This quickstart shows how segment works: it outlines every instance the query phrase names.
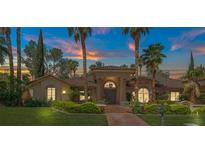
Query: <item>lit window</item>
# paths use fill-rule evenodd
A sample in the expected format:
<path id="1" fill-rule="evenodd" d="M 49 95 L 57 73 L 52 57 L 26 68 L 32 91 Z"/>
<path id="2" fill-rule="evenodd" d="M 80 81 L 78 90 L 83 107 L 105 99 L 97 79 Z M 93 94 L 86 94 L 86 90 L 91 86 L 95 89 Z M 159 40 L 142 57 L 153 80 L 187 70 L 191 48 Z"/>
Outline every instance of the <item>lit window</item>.
<path id="1" fill-rule="evenodd" d="M 179 92 L 171 92 L 171 101 L 178 101 L 179 99 Z"/>
<path id="2" fill-rule="evenodd" d="M 84 101 L 85 99 L 85 95 L 84 91 L 80 91 L 80 101 Z M 90 98 L 91 98 L 89 94 L 88 95 L 88 100 L 90 100 Z"/>
<path id="3" fill-rule="evenodd" d="M 84 101 L 85 100 L 85 96 L 84 91 L 80 91 L 80 101 Z"/>
<path id="4" fill-rule="evenodd" d="M 55 99 L 56 93 L 56 89 L 54 88 L 49 88 L 51 87 L 47 88 L 47 100 L 55 100 L 56 98 Z"/>
<path id="5" fill-rule="evenodd" d="M 142 89 L 139 89 L 138 94 L 138 98 L 139 102 L 143 103 L 147 103 L 149 100 L 149 93 L 148 89 L 144 88 L 140 88 Z"/>
<path id="6" fill-rule="evenodd" d="M 104 88 L 116 88 L 116 86 L 114 82 L 109 81 L 105 83 Z"/>

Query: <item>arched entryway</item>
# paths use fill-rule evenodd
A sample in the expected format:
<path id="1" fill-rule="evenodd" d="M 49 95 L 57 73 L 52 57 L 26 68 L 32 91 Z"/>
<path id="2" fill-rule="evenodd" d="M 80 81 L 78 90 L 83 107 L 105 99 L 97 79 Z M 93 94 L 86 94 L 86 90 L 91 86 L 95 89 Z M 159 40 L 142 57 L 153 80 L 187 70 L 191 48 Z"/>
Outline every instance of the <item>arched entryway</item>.
<path id="1" fill-rule="evenodd" d="M 149 101 L 149 90 L 146 88 L 140 88 L 138 91 L 138 98 L 139 102 L 144 103 L 150 102 Z"/>
<path id="2" fill-rule="evenodd" d="M 105 97 L 105 101 L 110 104 L 115 104 L 116 102 L 116 90 L 117 92 L 116 88 L 117 88 L 115 83 L 112 81 L 106 81 L 104 85 L 104 91 Z"/>

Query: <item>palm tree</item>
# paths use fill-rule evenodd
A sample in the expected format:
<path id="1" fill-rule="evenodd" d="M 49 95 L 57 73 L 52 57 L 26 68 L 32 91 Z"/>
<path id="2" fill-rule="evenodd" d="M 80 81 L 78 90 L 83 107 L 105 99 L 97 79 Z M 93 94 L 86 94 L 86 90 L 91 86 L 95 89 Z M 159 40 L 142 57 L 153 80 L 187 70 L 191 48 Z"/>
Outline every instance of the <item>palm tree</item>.
<path id="1" fill-rule="evenodd" d="M 160 64 L 162 63 L 164 57 L 165 59 L 166 55 L 162 54 L 162 50 L 164 49 L 164 46 L 159 43 L 156 44 L 153 44 L 148 47 L 147 49 L 143 49 L 143 53 L 142 55 L 143 61 L 148 71 L 150 71 L 152 74 L 152 101 L 155 101 L 156 97 L 156 86 L 155 88 L 156 82 L 156 74 Z"/>
<path id="2" fill-rule="evenodd" d="M 141 35 L 145 35 L 149 33 L 149 28 L 145 27 L 134 27 L 128 28 L 130 27 L 126 27 L 124 28 L 123 29 L 123 34 L 127 35 L 129 33 L 131 37 L 134 41 L 135 47 L 135 75 L 136 79 L 138 78 L 138 74 L 139 60 L 139 49 L 140 39 Z M 138 92 L 138 88 L 137 83 L 135 89 L 136 93 Z M 138 100 L 138 95 L 134 95 L 137 97 L 134 99 Z"/>
<path id="3" fill-rule="evenodd" d="M 123 29 L 123 34 L 127 35 L 129 33 L 131 37 L 134 41 L 135 47 L 135 66 L 136 70 L 135 74 L 137 78 L 138 77 L 138 73 L 139 61 L 139 49 L 140 39 L 141 35 L 145 35 L 149 33 L 149 28 L 145 27 L 134 27 L 128 28 L 130 27 L 126 27 L 124 28 Z"/>
<path id="4" fill-rule="evenodd" d="M 21 79 L 21 43 L 20 34 L 21 28 L 19 27 L 16 28 L 17 38 L 17 78 L 19 82 Z"/>
<path id="5" fill-rule="evenodd" d="M 2 27 L 1 29 L 0 27 L 0 32 L 4 35 L 6 36 L 7 52 L 7 54 L 9 58 L 10 75 L 10 91 L 14 91 L 14 72 L 13 59 L 13 55 L 11 41 L 10 35 L 11 33 L 11 29 L 8 27 Z"/>
<path id="6" fill-rule="evenodd" d="M 142 76 L 142 72 L 143 60 L 142 56 L 140 56 L 139 61 L 139 69 L 140 73 L 139 76 Z"/>
<path id="7" fill-rule="evenodd" d="M 71 27 L 66 29 L 68 29 L 68 35 L 71 36 L 69 37 L 74 36 L 75 41 L 76 43 L 80 41 L 82 49 L 83 61 L 83 68 L 84 84 L 85 100 L 86 102 L 88 99 L 88 89 L 87 72 L 87 62 L 86 45 L 86 37 L 87 39 L 88 35 L 91 35 L 92 31 L 90 27 Z"/>

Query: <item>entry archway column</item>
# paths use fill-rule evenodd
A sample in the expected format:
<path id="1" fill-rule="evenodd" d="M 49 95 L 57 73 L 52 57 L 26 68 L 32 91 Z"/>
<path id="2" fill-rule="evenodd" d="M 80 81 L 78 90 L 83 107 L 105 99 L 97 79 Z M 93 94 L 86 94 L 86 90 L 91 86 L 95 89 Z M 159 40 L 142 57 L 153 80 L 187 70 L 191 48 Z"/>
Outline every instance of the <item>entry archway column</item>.
<path id="1" fill-rule="evenodd" d="M 102 78 L 98 78 L 97 81 L 97 100 L 102 100 L 102 96 L 103 86 L 103 79 Z"/>
<path id="2" fill-rule="evenodd" d="M 126 79 L 121 77 L 120 80 L 120 104 L 124 101 L 126 101 L 126 81 L 125 83 Z"/>

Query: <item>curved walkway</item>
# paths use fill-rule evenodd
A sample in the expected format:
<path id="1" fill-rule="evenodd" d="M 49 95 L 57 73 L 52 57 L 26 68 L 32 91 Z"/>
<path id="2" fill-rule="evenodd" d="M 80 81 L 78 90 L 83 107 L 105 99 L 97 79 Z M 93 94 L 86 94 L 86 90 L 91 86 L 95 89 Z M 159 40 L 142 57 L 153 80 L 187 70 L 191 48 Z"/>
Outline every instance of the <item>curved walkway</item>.
<path id="1" fill-rule="evenodd" d="M 132 113 L 131 109 L 128 107 L 126 107 L 118 105 L 107 105 L 104 107 L 104 111 L 107 117 L 108 125 L 111 126 L 148 126 L 148 124 L 136 115 Z"/>

